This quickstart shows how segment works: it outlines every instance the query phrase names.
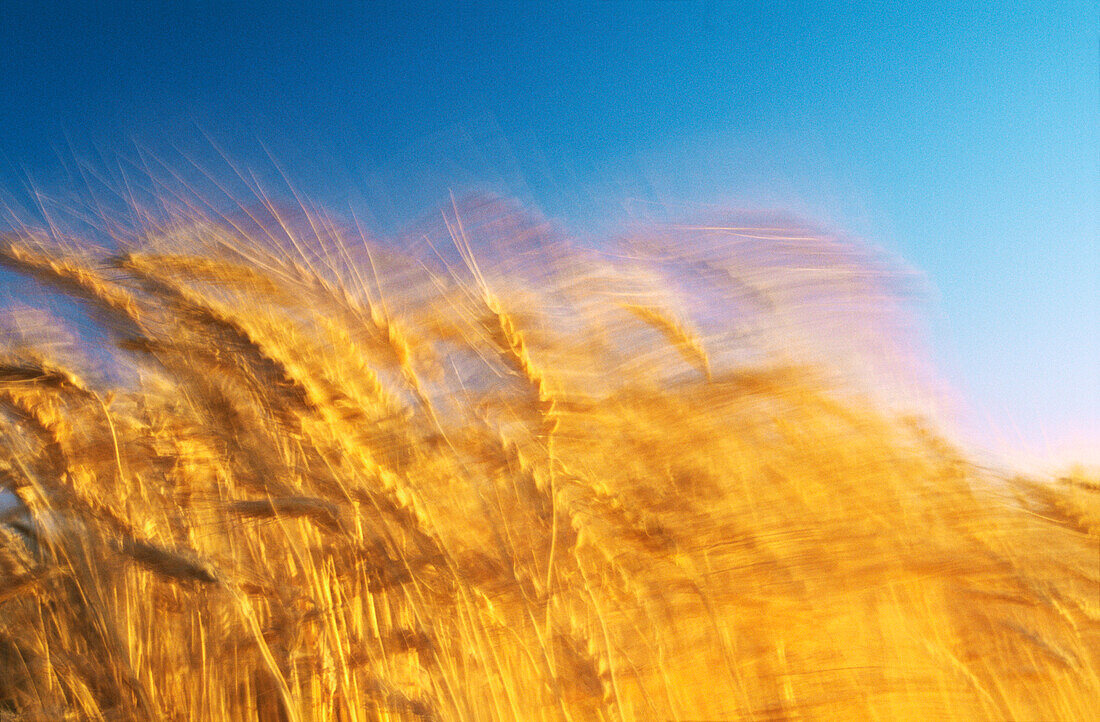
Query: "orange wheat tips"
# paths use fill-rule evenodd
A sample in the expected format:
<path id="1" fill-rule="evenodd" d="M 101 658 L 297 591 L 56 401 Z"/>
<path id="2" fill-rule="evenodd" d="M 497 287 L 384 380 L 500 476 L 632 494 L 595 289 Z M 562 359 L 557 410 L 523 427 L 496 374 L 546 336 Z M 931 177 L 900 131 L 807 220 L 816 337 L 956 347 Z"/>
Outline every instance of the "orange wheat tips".
<path id="1" fill-rule="evenodd" d="M 403 241 L 372 240 L 317 212 L 287 212 L 270 201 L 225 217 L 153 213 L 102 250 L 62 231 L 9 233 L 0 241 L 0 265 L 8 292 L 0 360 L 0 720 L 800 720 L 868 719 L 1085 720 L 1096 715 L 1100 683 L 1100 481 L 1078 473 L 1056 481 L 1007 478 L 976 466 L 906 407 L 906 355 L 897 275 L 863 251 L 797 225 L 718 223 L 650 229 L 597 252 L 566 242 L 551 226 L 498 199 L 476 198 L 447 207 L 436 225 Z"/>

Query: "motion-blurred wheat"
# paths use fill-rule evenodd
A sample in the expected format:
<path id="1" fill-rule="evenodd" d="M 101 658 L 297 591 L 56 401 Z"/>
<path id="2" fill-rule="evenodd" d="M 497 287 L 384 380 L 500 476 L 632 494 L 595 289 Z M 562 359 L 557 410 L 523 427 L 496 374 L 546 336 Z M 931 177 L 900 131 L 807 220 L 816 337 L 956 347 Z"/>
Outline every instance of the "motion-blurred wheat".
<path id="1" fill-rule="evenodd" d="M 61 231 L 11 233 L 0 244 L 0 265 L 29 292 L 68 300 L 32 311 L 9 304 L 0 353 L 0 485 L 10 492 L 0 525 L 0 719 L 401 720 L 917 719 L 1084 720 L 1097 713 L 1100 694 L 1100 481 L 1075 475 L 1050 484 L 1000 477 L 968 462 L 926 423 L 897 414 L 876 395 L 875 362 L 889 359 L 890 343 L 871 317 L 890 302 L 889 282 L 848 247 L 808 232 L 758 226 L 665 227 L 602 254 L 575 249 L 499 201 L 449 207 L 439 230 L 410 235 L 407 243 L 373 243 L 315 213 L 286 214 L 272 203 L 217 219 L 190 212 L 143 223 L 100 252 Z"/>

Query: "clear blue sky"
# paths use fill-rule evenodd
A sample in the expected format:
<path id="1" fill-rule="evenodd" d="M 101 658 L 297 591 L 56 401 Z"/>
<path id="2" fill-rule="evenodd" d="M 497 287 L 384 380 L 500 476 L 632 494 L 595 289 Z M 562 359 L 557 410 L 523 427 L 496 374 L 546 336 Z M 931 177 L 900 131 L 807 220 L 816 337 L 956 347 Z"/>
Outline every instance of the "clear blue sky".
<path id="1" fill-rule="evenodd" d="M 928 312 L 936 364 L 967 402 L 970 423 L 983 424 L 990 415 L 1014 445 L 1100 441 L 1100 12 L 1093 2 L 874 3 L 840 10 L 840 3 L 534 2 L 432 4 L 397 10 L 377 4 L 311 2 L 294 9 L 273 3 L 155 2 L 36 3 L 4 1 L 0 19 L 0 188 L 9 202 L 19 202 L 27 180 L 48 191 L 72 186 L 71 161 L 135 157 L 134 144 L 202 154 L 204 130 L 244 163 L 259 158 L 261 141 L 307 192 L 325 203 L 361 205 L 381 229 L 439 200 L 442 188 L 480 181 L 517 194 L 581 228 L 622 212 L 625 199 L 785 206 L 888 248 L 925 273 L 932 291 Z"/>

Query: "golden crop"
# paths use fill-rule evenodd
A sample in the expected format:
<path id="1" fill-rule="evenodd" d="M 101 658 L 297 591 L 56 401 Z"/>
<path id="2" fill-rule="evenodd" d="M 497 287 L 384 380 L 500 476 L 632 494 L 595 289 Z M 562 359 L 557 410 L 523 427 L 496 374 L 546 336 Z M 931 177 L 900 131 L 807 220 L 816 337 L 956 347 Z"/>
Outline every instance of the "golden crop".
<path id="1" fill-rule="evenodd" d="M 1049 483 L 1004 477 L 970 463 L 927 423 L 899 413 L 878 393 L 901 349 L 889 340 L 890 279 L 851 248 L 808 231 L 756 226 L 671 227 L 632 238 L 613 253 L 580 250 L 500 201 L 482 199 L 447 211 L 442 229 L 383 244 L 347 231 L 320 213 L 290 214 L 267 202 L 238 216 L 178 215 L 143 225 L 98 251 L 58 231 L 9 233 L 0 243 L 0 265 L 29 298 L 52 299 L 33 314 L 9 304 L 0 353 L 0 485 L 11 494 L 0 519 L 0 720 L 184 720 L 694 720 L 867 719 L 1086 720 L 1097 714 L 1100 684 L 1100 483 L 1080 475 Z"/>

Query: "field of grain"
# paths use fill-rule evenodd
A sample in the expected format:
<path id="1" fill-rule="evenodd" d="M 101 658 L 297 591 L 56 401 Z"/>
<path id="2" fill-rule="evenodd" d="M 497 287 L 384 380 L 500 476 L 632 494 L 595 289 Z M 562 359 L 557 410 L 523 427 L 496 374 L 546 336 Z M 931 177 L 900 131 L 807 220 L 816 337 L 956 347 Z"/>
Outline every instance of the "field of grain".
<path id="1" fill-rule="evenodd" d="M 454 204 L 422 229 L 383 243 L 317 212 L 291 212 L 267 200 L 221 215 L 179 211 L 107 227 L 108 245 L 55 228 L 19 229 L 0 238 L 0 263 L 9 294 L 0 339 L 0 483 L 7 497 L 0 520 L 0 720 L 49 720 L 1086 720 L 1097 714 L 1100 685 L 1100 480 L 1081 474 L 1032 481 L 981 469 L 917 414 L 902 414 L 907 360 L 895 277 L 866 253 L 808 228 L 759 224 L 668 226 L 631 235 L 613 249 L 584 250 L 502 200 L 481 198 Z"/>

